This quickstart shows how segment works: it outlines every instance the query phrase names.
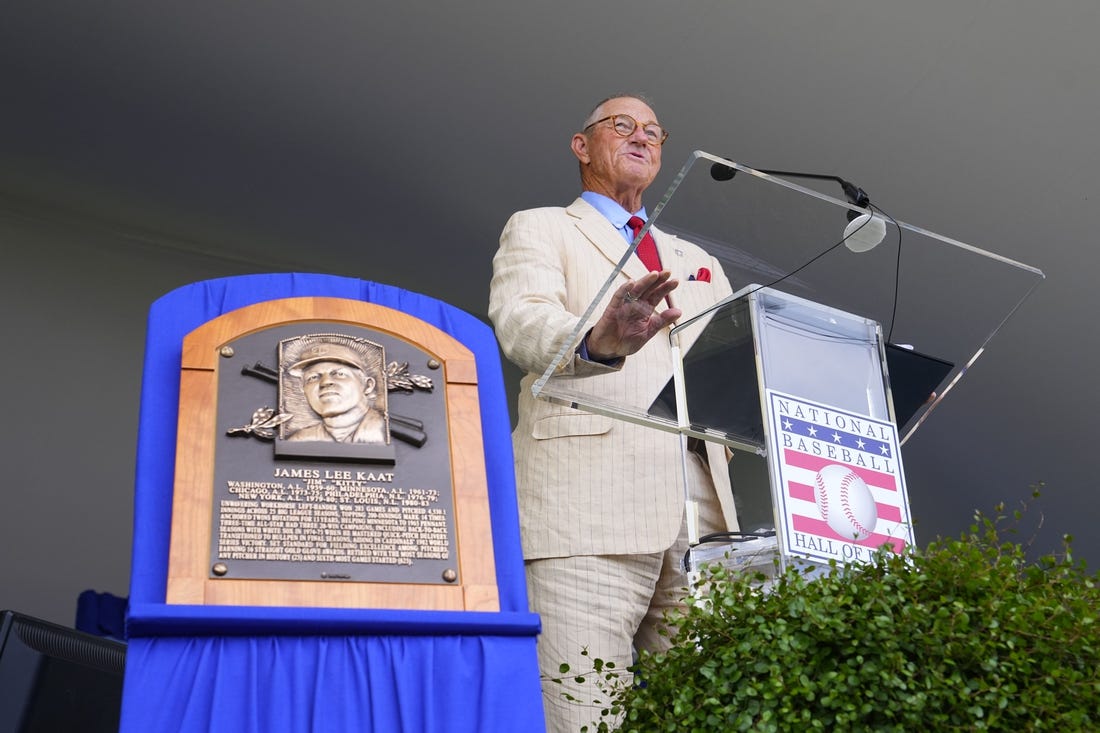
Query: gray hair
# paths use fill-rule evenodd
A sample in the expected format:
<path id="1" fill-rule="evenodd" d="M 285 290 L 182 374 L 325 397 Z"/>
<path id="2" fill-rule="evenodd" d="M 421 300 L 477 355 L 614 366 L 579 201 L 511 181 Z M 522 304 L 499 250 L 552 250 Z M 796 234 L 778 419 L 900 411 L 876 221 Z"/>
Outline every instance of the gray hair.
<path id="1" fill-rule="evenodd" d="M 600 114 L 603 106 L 610 101 L 622 98 L 630 98 L 640 101 L 652 109 L 654 106 L 650 99 L 643 94 L 633 93 L 618 93 L 607 97 L 602 100 L 594 107 L 586 118 L 581 127 L 582 132 L 599 119 L 602 115 Z"/>

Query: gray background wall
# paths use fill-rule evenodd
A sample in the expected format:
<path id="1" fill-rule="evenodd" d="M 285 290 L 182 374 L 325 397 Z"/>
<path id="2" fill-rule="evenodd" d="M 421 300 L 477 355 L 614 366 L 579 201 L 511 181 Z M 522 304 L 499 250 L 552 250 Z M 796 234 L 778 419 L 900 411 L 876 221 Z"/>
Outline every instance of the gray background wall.
<path id="1" fill-rule="evenodd" d="M 154 298 L 189 281 L 245 272 L 301 270 L 361 277 L 427 293 L 483 317 L 491 258 L 502 223 L 516 208 L 569 202 L 578 190 L 567 139 L 593 103 L 613 90 L 639 90 L 649 93 L 671 133 L 658 192 L 693 148 L 722 153 L 758 167 L 833 172 L 861 184 L 893 216 L 1042 268 L 1049 278 L 999 335 L 965 381 L 908 446 L 904 455 L 919 540 L 962 530 L 975 510 L 1022 500 L 1035 482 L 1046 481 L 1041 529 L 1032 520 L 1022 534 L 1040 550 L 1055 547 L 1063 531 L 1077 535 L 1077 556 L 1099 563 L 1091 435 L 1099 401 L 1093 383 L 1096 250 L 1094 219 L 1100 121 L 1100 7 L 1090 0 L 875 2 L 870 0 L 508 3 L 235 2 L 89 4 L 61 1 L 5 4 L 0 25 L 0 274 L 4 352 L 0 376 L 8 389 L 0 445 L 4 465 L 0 530 L 0 605 L 69 624 L 82 588 L 127 594 L 132 484 L 145 314 Z"/>

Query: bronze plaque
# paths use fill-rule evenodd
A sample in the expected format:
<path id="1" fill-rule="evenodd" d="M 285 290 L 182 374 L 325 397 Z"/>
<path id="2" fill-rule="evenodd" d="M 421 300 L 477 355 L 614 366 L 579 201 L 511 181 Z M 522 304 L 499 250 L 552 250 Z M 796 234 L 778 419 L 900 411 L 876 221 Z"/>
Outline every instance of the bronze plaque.
<path id="1" fill-rule="evenodd" d="M 184 338 L 181 359 L 179 410 L 166 600 L 171 604 L 332 607 L 499 611 L 476 361 L 473 352 L 449 333 L 407 313 L 359 300 L 322 297 L 296 297 L 260 302 L 227 312 L 197 327 Z"/>
<path id="2" fill-rule="evenodd" d="M 419 347 L 386 333 L 355 325 L 305 321 L 250 333 L 221 346 L 217 383 L 217 422 L 209 570 L 211 578 L 348 581 L 450 585 L 460 579 L 456 553 L 455 508 L 447 414 L 439 363 Z"/>

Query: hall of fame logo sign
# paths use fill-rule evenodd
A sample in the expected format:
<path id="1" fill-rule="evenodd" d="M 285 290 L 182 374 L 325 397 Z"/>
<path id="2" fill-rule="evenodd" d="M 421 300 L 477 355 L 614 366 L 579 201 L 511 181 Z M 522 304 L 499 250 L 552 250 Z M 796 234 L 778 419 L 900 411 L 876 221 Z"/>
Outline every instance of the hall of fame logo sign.
<path id="1" fill-rule="evenodd" d="M 892 550 L 900 553 L 914 542 L 896 425 L 770 390 L 767 394 L 770 431 L 768 450 L 777 482 L 775 499 L 782 528 L 782 540 L 786 554 L 827 562 L 832 559 L 845 563 L 868 561 L 875 550 L 889 543 Z"/>

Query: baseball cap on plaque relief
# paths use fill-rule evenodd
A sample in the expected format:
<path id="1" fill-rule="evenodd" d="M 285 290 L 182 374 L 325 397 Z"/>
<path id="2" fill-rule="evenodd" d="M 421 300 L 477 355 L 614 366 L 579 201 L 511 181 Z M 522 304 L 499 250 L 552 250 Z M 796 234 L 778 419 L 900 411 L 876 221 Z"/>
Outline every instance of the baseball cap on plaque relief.
<path id="1" fill-rule="evenodd" d="M 824 564 L 833 559 L 841 563 L 868 562 L 875 551 L 887 545 L 898 554 L 914 543 L 897 428 L 892 423 L 768 389 L 769 455 L 776 482 L 777 513 L 784 553 Z"/>
<path id="2" fill-rule="evenodd" d="M 361 301 L 315 298 L 268 302 L 230 312 L 189 333 L 185 341 L 174 505 L 194 510 L 173 521 L 169 603 L 476 610 L 497 610 L 484 465 L 469 458 L 483 456 L 474 358 L 468 348 L 445 333 L 410 315 Z M 203 409 L 183 407 L 188 398 Z"/>

